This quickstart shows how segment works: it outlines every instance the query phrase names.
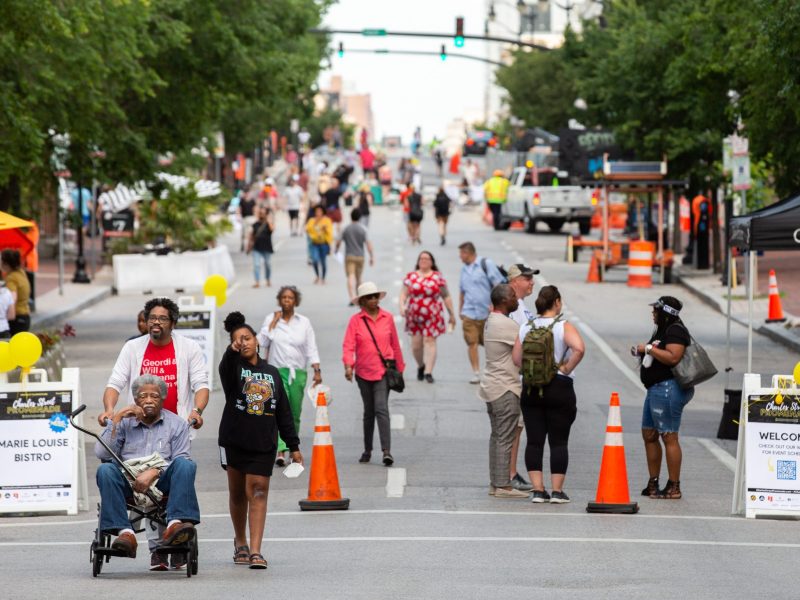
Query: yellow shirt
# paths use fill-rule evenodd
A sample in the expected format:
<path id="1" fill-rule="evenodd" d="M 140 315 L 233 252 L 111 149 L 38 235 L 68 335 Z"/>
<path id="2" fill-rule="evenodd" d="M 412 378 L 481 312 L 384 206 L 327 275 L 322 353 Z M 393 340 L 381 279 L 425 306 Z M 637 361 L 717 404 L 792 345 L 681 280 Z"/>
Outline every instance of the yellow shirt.
<path id="1" fill-rule="evenodd" d="M 333 227 L 331 219 L 326 216 L 319 219 L 315 218 L 309 219 L 306 226 L 306 230 L 313 244 L 326 244 L 331 245 L 333 241 Z"/>
<path id="2" fill-rule="evenodd" d="M 30 291 L 30 284 L 26 274 L 20 269 L 8 273 L 5 277 L 6 286 L 12 293 L 16 293 L 17 299 L 15 307 L 17 315 L 30 315 L 29 307 Z"/>

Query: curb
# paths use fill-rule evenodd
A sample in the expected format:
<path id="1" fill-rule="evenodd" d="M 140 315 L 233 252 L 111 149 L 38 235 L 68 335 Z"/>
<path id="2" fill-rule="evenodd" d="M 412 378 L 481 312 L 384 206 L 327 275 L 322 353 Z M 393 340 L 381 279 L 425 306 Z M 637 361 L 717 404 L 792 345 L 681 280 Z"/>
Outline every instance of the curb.
<path id="1" fill-rule="evenodd" d="M 73 303 L 45 313 L 33 313 L 31 321 L 31 328 L 45 328 L 60 325 L 62 321 L 76 313 L 86 308 L 94 305 L 111 296 L 112 288 L 110 285 L 100 287 L 81 299 Z"/>
<path id="2" fill-rule="evenodd" d="M 763 324 L 753 323 L 753 330 L 775 341 L 796 352 L 800 352 L 800 337 L 787 333 L 781 325 Z M 685 277 L 679 272 L 672 271 L 677 282 L 705 303 L 723 315 L 727 314 L 727 307 L 723 301 L 717 296 L 709 293 L 693 285 L 690 277 Z M 730 319 L 746 327 L 748 326 L 747 320 L 732 315 Z"/>

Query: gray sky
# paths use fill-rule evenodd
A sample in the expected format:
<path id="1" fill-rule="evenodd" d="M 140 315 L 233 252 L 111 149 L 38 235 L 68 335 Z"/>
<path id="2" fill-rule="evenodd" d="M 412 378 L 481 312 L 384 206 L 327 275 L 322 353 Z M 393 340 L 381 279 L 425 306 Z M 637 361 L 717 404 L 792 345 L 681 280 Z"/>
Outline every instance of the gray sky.
<path id="1" fill-rule="evenodd" d="M 401 135 L 405 143 L 409 143 L 415 126 L 421 126 L 425 141 L 435 135 L 443 137 L 447 123 L 454 118 L 469 115 L 482 114 L 486 72 L 484 63 L 452 57 L 443 62 L 438 55 L 442 42 L 448 50 L 483 56 L 486 52 L 484 42 L 467 40 L 463 49 L 456 49 L 451 39 L 392 37 L 365 37 L 357 35 L 336 35 L 332 37 L 334 50 L 340 41 L 344 43 L 345 55 L 341 59 L 334 51 L 331 60 L 332 68 L 320 74 L 320 83 L 324 88 L 333 74 L 340 75 L 358 93 L 370 93 L 377 132 L 376 140 L 382 135 Z M 454 32 L 456 16 L 465 17 L 465 34 L 482 35 L 486 16 L 486 0 L 340 0 L 331 9 L 324 21 L 324 26 L 334 29 L 384 28 L 391 31 Z M 431 51 L 437 56 L 373 55 L 347 53 L 348 48 L 371 49 L 380 48 Z"/>

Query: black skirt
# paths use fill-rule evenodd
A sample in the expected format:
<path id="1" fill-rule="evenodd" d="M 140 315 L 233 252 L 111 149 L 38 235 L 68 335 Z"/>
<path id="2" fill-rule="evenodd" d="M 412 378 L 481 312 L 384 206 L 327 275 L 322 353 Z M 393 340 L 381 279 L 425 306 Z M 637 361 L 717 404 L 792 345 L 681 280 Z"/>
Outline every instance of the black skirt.
<path id="1" fill-rule="evenodd" d="M 254 452 L 231 446 L 224 447 L 219 446 L 221 467 L 226 470 L 229 466 L 243 473 L 267 477 L 272 477 L 273 468 L 276 458 L 277 450 L 270 453 L 264 453 Z"/>

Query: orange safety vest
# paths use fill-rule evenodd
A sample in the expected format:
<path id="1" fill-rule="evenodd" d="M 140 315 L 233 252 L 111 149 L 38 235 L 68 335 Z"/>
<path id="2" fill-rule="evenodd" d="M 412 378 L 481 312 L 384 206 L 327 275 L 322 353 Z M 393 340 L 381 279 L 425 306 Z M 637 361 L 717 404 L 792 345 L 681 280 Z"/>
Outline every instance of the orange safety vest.
<path id="1" fill-rule="evenodd" d="M 507 193 L 509 185 L 509 181 L 503 177 L 493 177 L 484 183 L 484 192 L 487 202 L 492 203 L 503 203 L 506 201 Z"/>

